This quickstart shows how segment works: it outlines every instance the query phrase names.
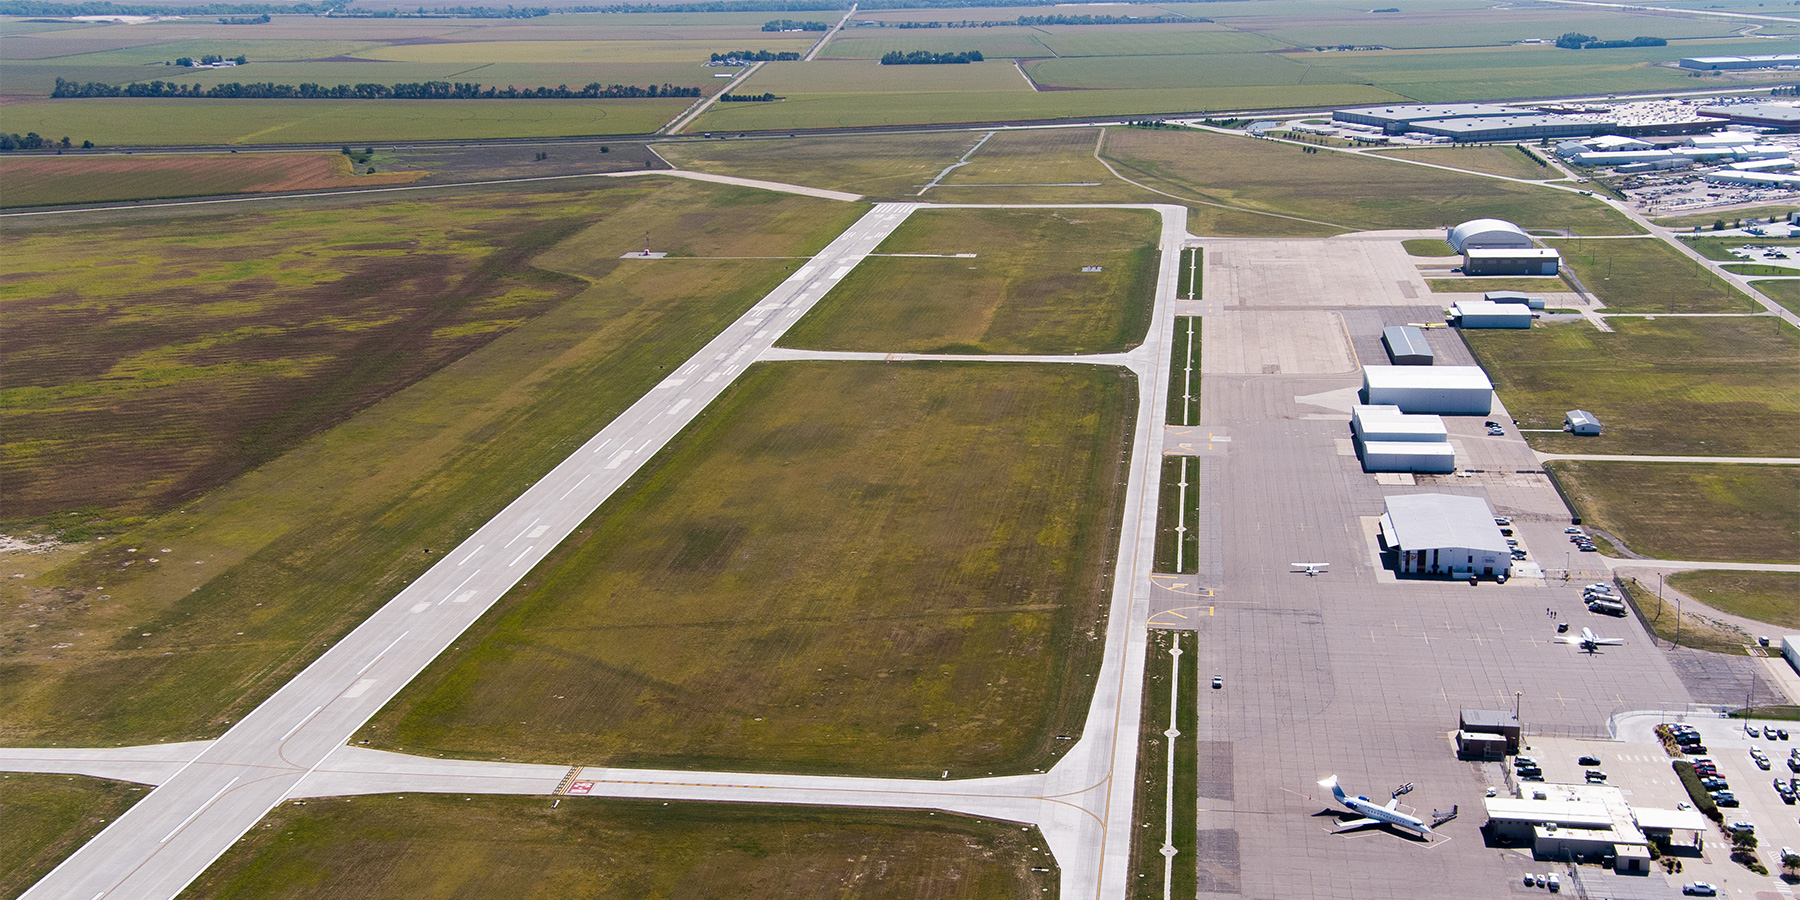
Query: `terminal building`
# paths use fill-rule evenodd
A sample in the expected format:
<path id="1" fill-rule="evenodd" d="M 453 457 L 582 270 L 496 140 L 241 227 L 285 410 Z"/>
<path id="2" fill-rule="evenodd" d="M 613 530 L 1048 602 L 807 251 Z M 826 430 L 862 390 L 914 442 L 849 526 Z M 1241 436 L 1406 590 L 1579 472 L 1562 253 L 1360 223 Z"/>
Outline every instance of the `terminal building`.
<path id="1" fill-rule="evenodd" d="M 1492 797 L 1485 799 L 1488 830 L 1495 836 L 1531 845 L 1535 860 L 1602 862 L 1622 874 L 1648 874 L 1651 870 L 1650 838 L 1654 837 L 1670 845 L 1698 848 L 1709 822 L 1698 810 L 1633 807 L 1619 788 L 1604 785 L 1536 784 L 1529 786 L 1527 798 Z"/>
<path id="2" fill-rule="evenodd" d="M 1363 403 L 1375 405 L 1395 405 L 1404 413 L 1429 413 L 1443 415 L 1487 415 L 1492 409 L 1493 390 L 1491 382 L 1479 366 L 1363 366 Z"/>
<path id="3" fill-rule="evenodd" d="M 1419 576 L 1448 576 L 1459 580 L 1474 577 L 1503 578 L 1511 576 L 1511 550 L 1500 530 L 1486 501 L 1476 497 L 1432 493 L 1386 496 L 1384 513 L 1378 521 L 1383 548 L 1396 554 L 1396 568 L 1399 574 Z"/>

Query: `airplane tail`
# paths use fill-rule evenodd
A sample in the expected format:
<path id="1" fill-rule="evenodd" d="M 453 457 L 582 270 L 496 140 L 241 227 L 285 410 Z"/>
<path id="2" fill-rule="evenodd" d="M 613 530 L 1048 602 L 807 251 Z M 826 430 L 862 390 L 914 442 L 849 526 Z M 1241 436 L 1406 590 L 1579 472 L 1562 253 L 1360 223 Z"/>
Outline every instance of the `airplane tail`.
<path id="1" fill-rule="evenodd" d="M 1346 794 L 1339 782 L 1338 776 L 1334 774 L 1328 778 L 1319 782 L 1319 785 L 1330 789 L 1335 799 L 1342 803 L 1346 798 Z"/>

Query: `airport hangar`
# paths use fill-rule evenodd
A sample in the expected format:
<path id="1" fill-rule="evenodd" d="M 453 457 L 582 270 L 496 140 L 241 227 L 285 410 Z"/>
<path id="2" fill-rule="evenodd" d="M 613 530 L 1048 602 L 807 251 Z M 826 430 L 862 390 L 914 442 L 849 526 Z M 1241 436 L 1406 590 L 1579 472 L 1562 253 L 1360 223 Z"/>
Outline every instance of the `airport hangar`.
<path id="1" fill-rule="evenodd" d="M 1479 366 L 1371 366 L 1363 366 L 1363 399 L 1364 404 L 1398 406 L 1402 412 L 1457 415 L 1488 415 L 1492 409 L 1493 389 L 1491 382 Z"/>
<path id="2" fill-rule="evenodd" d="M 1459 579 L 1479 577 L 1508 578 L 1512 567 L 1511 550 L 1494 519 L 1489 503 L 1482 498 L 1432 493 L 1386 496 L 1384 513 L 1379 520 L 1379 531 L 1384 547 L 1397 553 L 1397 571 L 1404 575 L 1446 575 Z"/>

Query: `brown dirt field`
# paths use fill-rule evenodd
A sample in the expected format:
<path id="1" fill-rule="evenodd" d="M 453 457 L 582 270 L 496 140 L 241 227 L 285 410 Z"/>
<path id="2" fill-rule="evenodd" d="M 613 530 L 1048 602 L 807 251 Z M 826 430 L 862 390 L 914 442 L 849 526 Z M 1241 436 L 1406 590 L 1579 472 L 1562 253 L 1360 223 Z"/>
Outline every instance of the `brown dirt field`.
<path id="1" fill-rule="evenodd" d="M 15 207 L 249 193 L 264 193 L 403 184 L 423 178 L 426 173 L 417 171 L 354 175 L 349 158 L 333 153 L 219 154 L 167 156 L 38 156 L 0 159 L 0 206 Z"/>

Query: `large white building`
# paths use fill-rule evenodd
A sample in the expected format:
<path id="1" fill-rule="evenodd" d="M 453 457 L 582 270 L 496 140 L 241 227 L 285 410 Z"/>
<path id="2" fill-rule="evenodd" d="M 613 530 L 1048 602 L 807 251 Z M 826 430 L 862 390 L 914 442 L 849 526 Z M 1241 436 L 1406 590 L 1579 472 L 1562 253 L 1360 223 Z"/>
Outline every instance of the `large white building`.
<path id="1" fill-rule="evenodd" d="M 1455 451 L 1448 441 L 1448 431 L 1441 417 L 1436 415 L 1408 415 L 1393 405 L 1359 405 L 1353 408 L 1351 423 L 1356 448 L 1365 472 L 1398 472 L 1447 473 L 1456 471 Z"/>
<path id="2" fill-rule="evenodd" d="M 1560 253 L 1555 249 L 1535 248 L 1471 247 L 1463 251 L 1463 274 L 1471 276 L 1502 275 L 1553 276 L 1560 272 Z"/>
<path id="3" fill-rule="evenodd" d="M 1461 253 L 1473 248 L 1529 248 L 1533 246 L 1533 238 L 1517 225 L 1503 220 L 1487 218 L 1467 221 L 1449 230 L 1446 240 L 1454 252 Z"/>
<path id="4" fill-rule="evenodd" d="M 1386 496 L 1384 513 L 1380 519 L 1380 533 L 1385 547 L 1397 554 L 1397 569 L 1401 574 L 1430 576 L 1437 575 L 1457 578 L 1510 576 L 1511 550 L 1500 530 L 1486 501 L 1478 497 L 1427 493 Z"/>
<path id="5" fill-rule="evenodd" d="M 1455 415 L 1487 415 L 1492 409 L 1493 390 L 1491 382 L 1479 366 L 1363 366 L 1363 399 L 1368 405 L 1395 405 L 1407 413 L 1429 413 Z"/>
<path id="6" fill-rule="evenodd" d="M 1453 307 L 1453 313 L 1460 327 L 1465 329 L 1498 328 L 1529 329 L 1534 319 L 1528 304 L 1497 302 L 1483 299 L 1458 301 Z"/>

